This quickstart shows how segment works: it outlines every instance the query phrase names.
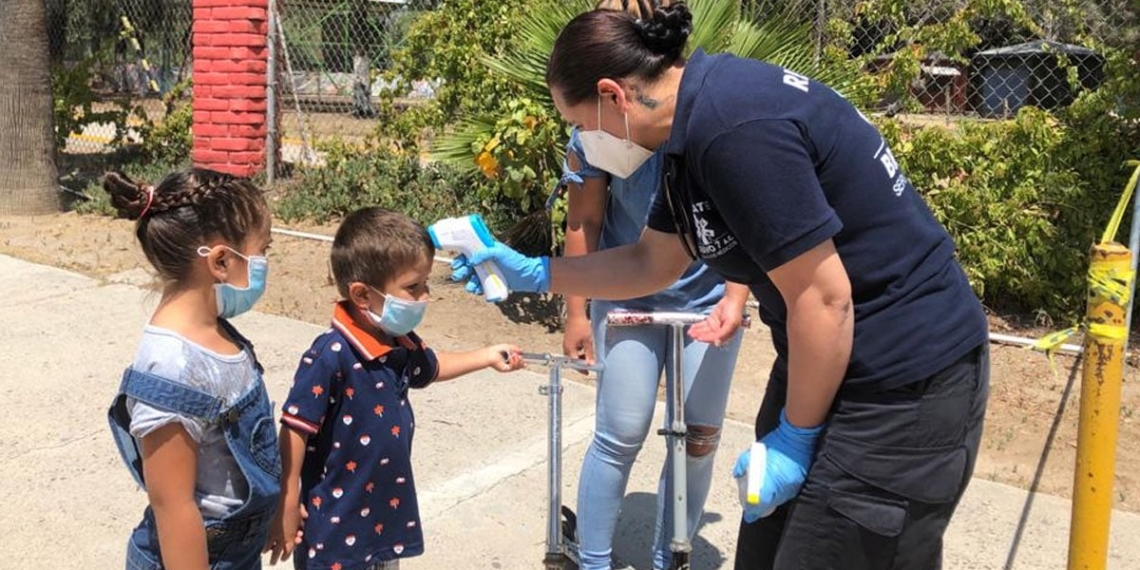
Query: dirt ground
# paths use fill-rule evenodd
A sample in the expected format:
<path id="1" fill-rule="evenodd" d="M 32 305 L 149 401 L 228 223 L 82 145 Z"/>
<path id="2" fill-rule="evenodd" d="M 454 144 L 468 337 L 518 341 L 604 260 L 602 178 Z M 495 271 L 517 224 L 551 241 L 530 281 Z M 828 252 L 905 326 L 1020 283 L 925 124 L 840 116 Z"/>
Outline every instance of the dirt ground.
<path id="1" fill-rule="evenodd" d="M 975 476 L 1062 496 L 1071 496 L 1080 386 L 1078 369 L 1071 391 L 1065 392 L 1078 358 L 1058 354 L 1054 370 L 1044 356 L 1022 348 L 994 344 L 992 354 L 992 389 L 983 445 Z M 133 239 L 133 223 L 96 216 L 69 213 L 33 218 L 0 218 L 0 253 L 112 281 L 147 283 L 146 264 Z M 556 329 L 557 309 L 544 297 L 526 297 L 499 305 L 488 304 L 447 281 L 447 266 L 438 263 L 432 284 L 433 299 L 425 322 L 417 331 L 429 342 L 454 348 L 472 347 L 495 342 L 515 342 L 530 351 L 560 351 L 561 338 Z M 258 310 L 320 324 L 327 323 L 336 294 L 328 276 L 328 243 L 277 235 L 270 253 L 270 286 Z M 1137 368 L 1130 366 L 1125 370 L 1114 501 L 1117 508 L 1140 512 L 1140 425 L 1134 415 L 1140 402 Z M 729 405 L 729 417 L 750 423 L 761 398 L 773 355 L 767 330 L 758 324 L 745 334 Z M 1048 331 L 1040 326 L 1019 326 L 1016 319 L 991 316 L 991 327 L 995 332 L 1032 337 Z M 331 236 L 333 226 L 289 226 L 294 229 Z"/>

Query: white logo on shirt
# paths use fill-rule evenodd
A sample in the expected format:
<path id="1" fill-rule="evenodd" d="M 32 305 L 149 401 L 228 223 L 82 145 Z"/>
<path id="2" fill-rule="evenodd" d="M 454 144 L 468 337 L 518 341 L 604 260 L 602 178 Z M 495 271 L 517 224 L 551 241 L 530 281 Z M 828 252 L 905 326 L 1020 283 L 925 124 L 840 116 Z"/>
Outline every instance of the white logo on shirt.
<path id="1" fill-rule="evenodd" d="M 700 201 L 692 205 L 692 218 L 694 222 L 694 231 L 699 242 L 698 247 L 699 254 L 703 258 L 710 259 L 719 257 L 736 246 L 738 242 L 733 234 L 718 235 L 718 233 L 703 214 L 713 210 L 710 201 Z"/>
<path id="2" fill-rule="evenodd" d="M 784 68 L 783 83 L 799 90 L 805 93 L 809 92 L 810 79 L 805 76 Z"/>
<path id="3" fill-rule="evenodd" d="M 899 197 L 905 190 L 907 180 L 905 176 L 901 174 L 897 160 L 887 145 L 885 139 L 881 139 L 880 147 L 876 150 L 874 157 L 882 166 L 886 172 L 888 178 L 893 180 L 892 192 Z"/>
<path id="4" fill-rule="evenodd" d="M 698 216 L 694 216 L 696 229 L 697 238 L 701 241 L 702 245 L 708 245 L 715 236 L 715 232 L 708 228 L 708 222 L 705 218 Z"/>

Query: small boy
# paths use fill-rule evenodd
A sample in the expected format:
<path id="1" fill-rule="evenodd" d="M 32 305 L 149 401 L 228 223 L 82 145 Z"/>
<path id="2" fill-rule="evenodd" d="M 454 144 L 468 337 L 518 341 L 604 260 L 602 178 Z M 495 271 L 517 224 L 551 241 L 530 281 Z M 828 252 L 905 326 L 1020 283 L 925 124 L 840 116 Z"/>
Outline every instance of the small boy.
<path id="1" fill-rule="evenodd" d="M 407 391 L 489 367 L 504 373 L 524 366 L 518 346 L 498 345 L 463 353 L 438 353 L 428 348 L 412 330 L 420 323 L 428 298 L 428 282 L 435 250 L 426 229 L 404 215 L 372 206 L 349 214 L 338 229 L 332 246 L 331 266 L 342 300 L 335 305 L 332 328 L 316 338 L 301 360 L 283 410 L 280 446 L 283 467 L 280 505 L 266 549 L 272 550 L 271 563 L 288 558 L 296 545 L 296 569 L 395 570 L 400 558 L 420 555 L 424 547 L 410 455 L 415 423 Z"/>

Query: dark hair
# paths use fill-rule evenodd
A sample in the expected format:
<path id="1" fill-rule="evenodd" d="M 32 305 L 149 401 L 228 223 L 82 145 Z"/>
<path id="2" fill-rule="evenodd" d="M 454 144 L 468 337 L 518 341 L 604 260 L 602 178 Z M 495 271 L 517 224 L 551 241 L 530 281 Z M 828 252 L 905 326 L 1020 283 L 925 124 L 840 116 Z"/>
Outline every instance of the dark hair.
<path id="1" fill-rule="evenodd" d="M 546 81 L 549 87 L 558 89 L 567 104 L 574 105 L 596 97 L 596 83 L 603 78 L 617 79 L 631 77 L 651 82 L 657 79 L 663 72 L 682 58 L 686 42 L 692 30 L 692 16 L 684 2 L 676 2 L 664 7 L 645 0 L 639 0 L 640 14 L 652 14 L 647 18 L 636 18 L 626 10 L 621 11 L 605 9 L 586 12 L 575 17 L 562 30 L 556 40 L 547 66 Z"/>
<path id="2" fill-rule="evenodd" d="M 103 187 L 110 195 L 112 204 L 120 216 L 136 221 L 136 236 L 146 257 L 162 279 L 179 283 L 189 276 L 193 262 L 198 258 L 197 248 L 206 244 L 208 240 L 219 237 L 236 247 L 241 247 L 251 233 L 265 227 L 269 220 L 268 206 L 261 190 L 248 180 L 207 169 L 193 168 L 168 174 L 156 187 L 135 181 L 122 172 L 112 171 L 104 176 Z"/>
<path id="3" fill-rule="evenodd" d="M 360 282 L 376 287 L 383 287 L 399 273 L 434 257 L 435 248 L 429 235 L 422 225 L 405 215 L 379 207 L 367 207 L 353 212 L 344 218 L 335 235 L 331 253 L 331 267 L 338 290 L 342 297 L 347 298 L 349 283 Z"/>

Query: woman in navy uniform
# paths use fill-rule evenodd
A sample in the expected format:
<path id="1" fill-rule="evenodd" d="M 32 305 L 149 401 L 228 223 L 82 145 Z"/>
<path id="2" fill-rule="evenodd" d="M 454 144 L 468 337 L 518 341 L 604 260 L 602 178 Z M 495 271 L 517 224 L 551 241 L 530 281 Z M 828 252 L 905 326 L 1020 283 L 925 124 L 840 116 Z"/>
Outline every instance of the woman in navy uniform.
<path id="1" fill-rule="evenodd" d="M 560 32 L 548 65 L 547 81 L 560 114 L 578 130 L 607 132 L 610 152 L 631 155 L 664 147 L 666 165 L 646 229 L 638 243 L 572 258 L 527 258 L 500 244 L 472 257 L 471 264 L 493 259 L 505 273 L 510 288 L 614 299 L 635 297 L 663 288 L 676 279 L 695 257 L 729 280 L 749 285 L 778 352 L 754 429 L 767 450 L 760 504 L 744 508 L 736 554 L 736 569 L 929 569 L 941 567 L 942 536 L 971 476 L 981 436 L 989 373 L 986 319 L 957 261 L 953 242 L 905 176 L 880 133 L 855 107 L 831 89 L 791 70 L 729 55 L 682 54 L 692 27 L 688 7 L 678 2 L 638 19 L 619 11 L 592 11 L 577 16 Z M 719 341 L 727 316 L 713 311 L 698 340 Z M 742 476 L 750 461 L 745 450 L 733 475 Z"/>

